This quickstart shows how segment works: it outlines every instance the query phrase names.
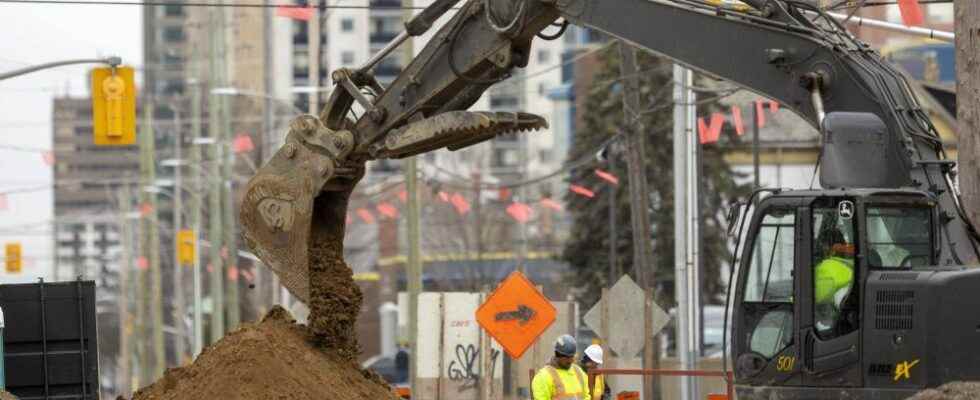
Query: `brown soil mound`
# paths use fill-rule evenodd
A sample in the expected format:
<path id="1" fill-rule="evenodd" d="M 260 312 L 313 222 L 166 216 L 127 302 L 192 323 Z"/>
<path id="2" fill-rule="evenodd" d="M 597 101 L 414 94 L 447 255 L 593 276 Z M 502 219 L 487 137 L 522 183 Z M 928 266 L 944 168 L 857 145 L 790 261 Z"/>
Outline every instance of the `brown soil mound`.
<path id="1" fill-rule="evenodd" d="M 0 400 L 18 400 L 17 397 L 4 390 L 0 390 Z"/>
<path id="2" fill-rule="evenodd" d="M 250 400 L 254 399 L 301 400 L 369 400 L 395 399 L 389 387 L 375 374 L 362 370 L 345 355 L 323 350 L 315 344 L 309 328 L 295 323 L 287 311 L 277 306 L 270 311 L 259 324 L 248 324 L 224 337 L 217 343 L 205 349 L 192 365 L 168 370 L 164 377 L 152 385 L 142 389 L 134 395 L 133 400 L 189 400 L 204 399 Z"/>
<path id="3" fill-rule="evenodd" d="M 907 400 L 971 400 L 980 399 L 980 383 L 976 382 L 952 382 L 933 389 L 928 389 L 918 393 L 911 397 Z"/>

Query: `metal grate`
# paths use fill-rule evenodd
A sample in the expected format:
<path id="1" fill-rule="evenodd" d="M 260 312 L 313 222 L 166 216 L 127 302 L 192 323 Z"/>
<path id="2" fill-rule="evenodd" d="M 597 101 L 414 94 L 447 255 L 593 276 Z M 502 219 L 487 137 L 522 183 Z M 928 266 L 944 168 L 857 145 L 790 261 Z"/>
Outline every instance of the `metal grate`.
<path id="1" fill-rule="evenodd" d="M 891 376 L 894 366 L 891 364 L 869 364 L 868 375 L 870 376 Z"/>
<path id="2" fill-rule="evenodd" d="M 911 302 L 914 298 L 914 292 L 907 290 L 885 290 L 876 292 L 875 319 L 875 328 L 881 330 L 908 330 L 913 328 L 914 303 Z"/>

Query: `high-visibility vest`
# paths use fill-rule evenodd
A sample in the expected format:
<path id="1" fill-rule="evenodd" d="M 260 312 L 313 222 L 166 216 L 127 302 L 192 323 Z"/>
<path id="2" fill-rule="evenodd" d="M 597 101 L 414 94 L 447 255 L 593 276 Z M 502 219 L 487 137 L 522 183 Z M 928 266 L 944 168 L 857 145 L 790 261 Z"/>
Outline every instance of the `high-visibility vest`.
<path id="1" fill-rule="evenodd" d="M 546 377 L 550 379 L 551 398 L 547 400 L 585 400 L 590 398 L 586 390 L 588 386 L 586 374 L 581 368 L 573 364 L 568 370 L 572 374 L 560 373 L 552 366 L 545 366 L 535 377 L 535 381 Z M 540 393 L 533 393 L 534 400 L 541 400 Z M 534 385 L 532 383 L 532 391 Z"/>
<path id="2" fill-rule="evenodd" d="M 849 287 L 852 283 L 853 279 L 853 260 L 841 257 L 833 256 L 825 259 L 816 266 L 814 273 L 815 286 L 814 295 L 816 304 L 832 304 L 834 299 L 834 294 L 840 289 Z"/>
<path id="3" fill-rule="evenodd" d="M 604 380 L 604 375 L 596 375 L 594 381 L 593 389 L 592 393 L 593 400 L 597 400 L 597 399 L 602 397 L 605 389 Z"/>

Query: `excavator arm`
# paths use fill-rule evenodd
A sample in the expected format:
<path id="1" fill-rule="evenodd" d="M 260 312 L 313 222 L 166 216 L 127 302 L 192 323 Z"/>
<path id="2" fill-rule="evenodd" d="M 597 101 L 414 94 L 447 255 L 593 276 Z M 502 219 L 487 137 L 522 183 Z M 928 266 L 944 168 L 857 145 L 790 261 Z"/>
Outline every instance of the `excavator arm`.
<path id="1" fill-rule="evenodd" d="M 977 258 L 974 229 L 962 214 L 952 183 L 951 164 L 945 160 L 938 134 L 916 100 L 904 76 L 881 60 L 879 55 L 818 9 L 796 0 L 744 0 L 738 7 L 697 0 L 469 0 L 459 6 L 457 0 L 438 0 L 406 24 L 406 31 L 359 69 L 338 69 L 331 74 L 336 87 L 319 117 L 303 116 L 292 122 L 285 144 L 248 184 L 242 210 L 245 243 L 280 276 L 284 285 L 301 300 L 309 300 L 307 279 L 310 249 L 326 241 L 342 242 L 348 196 L 370 160 L 404 157 L 444 148 L 454 150 L 485 141 L 501 133 L 536 129 L 547 125 L 541 117 L 524 113 L 466 112 L 490 86 L 507 78 L 513 69 L 526 66 L 534 38 L 558 22 L 591 28 L 778 101 L 817 128 L 858 124 L 876 132 L 867 140 L 878 146 L 880 160 L 842 155 L 838 145 L 822 153 L 821 184 L 825 187 L 914 187 L 934 193 L 941 203 L 945 240 L 941 258 L 952 264 Z M 422 35 L 445 12 L 458 5 L 458 11 L 436 33 L 390 85 L 383 88 L 373 77 L 371 68 L 406 39 Z M 361 108 L 360 117 L 351 117 L 355 108 Z"/>

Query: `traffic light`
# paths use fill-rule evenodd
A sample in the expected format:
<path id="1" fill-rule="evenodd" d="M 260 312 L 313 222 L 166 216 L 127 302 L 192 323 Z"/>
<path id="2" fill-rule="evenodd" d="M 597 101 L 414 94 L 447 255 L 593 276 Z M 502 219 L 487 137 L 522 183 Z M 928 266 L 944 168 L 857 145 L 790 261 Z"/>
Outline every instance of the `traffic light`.
<path id="1" fill-rule="evenodd" d="M 94 144 L 102 146 L 127 145 L 135 144 L 136 138 L 136 90 L 134 82 L 134 71 L 132 67 L 107 68 L 97 68 L 92 71 L 92 99 Z"/>
<path id="2" fill-rule="evenodd" d="M 21 243 L 7 243 L 5 247 L 5 255 L 6 273 L 20 273 L 22 268 L 21 247 Z"/>
<path id="3" fill-rule="evenodd" d="M 178 260 L 181 265 L 193 265 L 196 255 L 196 237 L 194 230 L 185 229 L 177 231 L 177 248 Z"/>

